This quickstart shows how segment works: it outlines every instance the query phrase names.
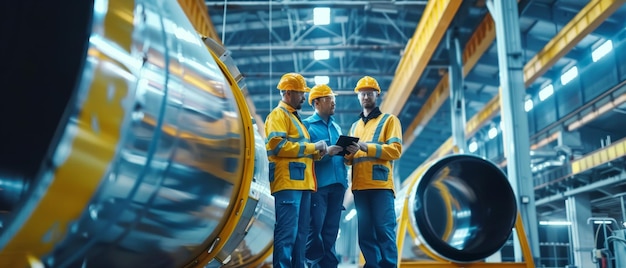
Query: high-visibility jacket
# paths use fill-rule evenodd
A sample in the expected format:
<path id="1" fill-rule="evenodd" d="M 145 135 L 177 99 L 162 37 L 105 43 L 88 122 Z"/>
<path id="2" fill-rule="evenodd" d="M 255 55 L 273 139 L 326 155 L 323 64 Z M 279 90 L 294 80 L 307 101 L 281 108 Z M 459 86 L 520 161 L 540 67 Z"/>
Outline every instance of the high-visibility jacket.
<path id="1" fill-rule="evenodd" d="M 352 190 L 383 189 L 389 189 L 395 192 L 392 173 L 393 167 L 393 161 L 400 158 L 402 150 L 402 140 L 401 125 L 399 120 L 396 116 L 389 114 L 381 113 L 376 109 L 379 114 L 377 117 L 369 119 L 366 124 L 361 118 L 353 124 L 349 133 L 350 136 L 359 137 L 361 142 L 367 142 L 367 152 L 359 150 L 354 154 L 345 156 L 346 163 L 352 165 Z"/>
<path id="2" fill-rule="evenodd" d="M 267 117 L 265 122 L 266 144 L 266 149 L 269 161 L 269 174 L 271 193 L 283 190 L 316 190 L 316 180 L 313 171 L 313 160 L 320 158 L 319 153 L 315 148 L 315 144 L 310 142 L 310 137 L 306 128 L 293 113 L 295 109 L 286 103 L 281 101 L 277 107 L 273 109 Z"/>

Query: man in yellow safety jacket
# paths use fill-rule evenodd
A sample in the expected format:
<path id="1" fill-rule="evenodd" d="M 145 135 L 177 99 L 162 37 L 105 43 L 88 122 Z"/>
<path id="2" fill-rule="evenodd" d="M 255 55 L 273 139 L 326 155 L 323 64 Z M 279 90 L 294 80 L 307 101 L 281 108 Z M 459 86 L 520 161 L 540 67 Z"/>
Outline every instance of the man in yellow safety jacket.
<path id="1" fill-rule="evenodd" d="M 274 233 L 273 267 L 305 267 L 305 247 L 309 230 L 311 193 L 316 190 L 316 181 L 313 169 L 313 161 L 318 159 L 326 153 L 327 144 L 323 141 L 312 143 L 308 132 L 297 113 L 305 99 L 304 93 L 310 91 L 304 79 L 299 73 L 287 73 L 282 76 L 277 86 L 280 91 L 282 98 L 279 104 L 268 115 L 265 122 L 266 146 L 269 162 L 269 175 L 271 192 L 275 200 L 275 213 L 276 221 Z"/>
<path id="2" fill-rule="evenodd" d="M 396 242 L 396 220 L 394 200 L 395 194 L 392 172 L 393 168 L 393 161 L 400 158 L 402 150 L 402 137 L 400 120 L 395 116 L 381 112 L 376 102 L 381 91 L 377 81 L 369 76 L 365 76 L 357 82 L 355 90 L 363 110 L 359 119 L 351 127 L 349 135 L 359 137 L 359 142 L 347 147 L 348 154 L 344 157 L 347 164 L 352 165 L 352 189 L 358 222 L 358 235 L 359 245 L 365 261 L 364 268 L 373 267 L 397 267 L 398 257 Z"/>

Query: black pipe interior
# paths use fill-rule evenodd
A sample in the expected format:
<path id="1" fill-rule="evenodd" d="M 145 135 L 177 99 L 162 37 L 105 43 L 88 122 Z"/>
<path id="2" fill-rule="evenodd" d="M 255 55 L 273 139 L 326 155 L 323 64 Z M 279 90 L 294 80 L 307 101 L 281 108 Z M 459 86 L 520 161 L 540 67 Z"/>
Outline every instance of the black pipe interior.
<path id="1" fill-rule="evenodd" d="M 517 216 L 517 208 L 515 196 L 506 176 L 497 166 L 481 158 L 468 155 L 455 155 L 443 159 L 434 164 L 422 177 L 418 183 L 415 199 L 414 214 L 419 231 L 425 243 L 442 257 L 448 260 L 458 262 L 472 262 L 481 260 L 494 254 L 504 245 L 509 238 Z M 454 209 L 459 209 L 454 213 L 450 213 L 446 204 L 448 200 Z M 446 226 L 454 226 L 451 230 Z"/>
<path id="2" fill-rule="evenodd" d="M 91 23 L 94 1 L 71 0 L 67 1 L 27 1 L 3 1 L 0 13 L 0 57 L 4 66 L 0 74 L 1 91 L 0 120 L 0 180 L 5 180 L 12 185 L 19 185 L 15 180 L 26 180 L 22 184 L 27 185 L 29 180 L 34 180 L 44 164 L 51 147 L 55 146 L 59 134 L 68 118 L 67 107 L 73 97 L 85 59 L 91 27 Z M 12 204 L 0 204 L 5 207 Z"/>

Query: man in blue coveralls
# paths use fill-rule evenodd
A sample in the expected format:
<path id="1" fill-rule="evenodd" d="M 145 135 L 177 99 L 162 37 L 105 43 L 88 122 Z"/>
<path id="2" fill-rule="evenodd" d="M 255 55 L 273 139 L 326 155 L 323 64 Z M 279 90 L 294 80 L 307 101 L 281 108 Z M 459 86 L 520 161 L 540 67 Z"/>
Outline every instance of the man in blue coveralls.
<path id="1" fill-rule="evenodd" d="M 335 251 L 335 243 L 337 238 L 343 205 L 344 196 L 347 186 L 347 169 L 343 157 L 336 154 L 344 149 L 334 145 L 328 147 L 326 156 L 315 163 L 314 168 L 318 190 L 311 195 L 311 231 L 307 240 L 306 255 L 308 264 L 311 268 L 316 267 L 329 268 L 338 266 L 339 261 Z M 324 141 L 326 144 L 335 144 L 342 133 L 340 126 L 334 120 L 333 115 L 335 111 L 335 95 L 328 85 L 323 84 L 314 86 L 310 91 L 308 102 L 315 108 L 315 113 L 302 121 L 309 131 L 312 142 Z"/>

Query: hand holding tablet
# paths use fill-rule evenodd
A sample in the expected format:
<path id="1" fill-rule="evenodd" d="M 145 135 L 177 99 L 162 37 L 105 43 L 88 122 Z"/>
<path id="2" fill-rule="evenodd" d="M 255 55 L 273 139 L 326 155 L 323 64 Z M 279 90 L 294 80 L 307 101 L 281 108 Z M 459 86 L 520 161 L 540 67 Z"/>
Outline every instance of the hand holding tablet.
<path id="1" fill-rule="evenodd" d="M 336 154 L 342 156 L 349 153 L 346 149 L 346 147 L 353 144 L 354 141 L 355 143 L 359 141 L 359 138 L 357 137 L 349 136 L 345 135 L 341 135 L 337 141 L 335 145 L 339 146 L 343 148 L 343 151 L 342 151 Z"/>

